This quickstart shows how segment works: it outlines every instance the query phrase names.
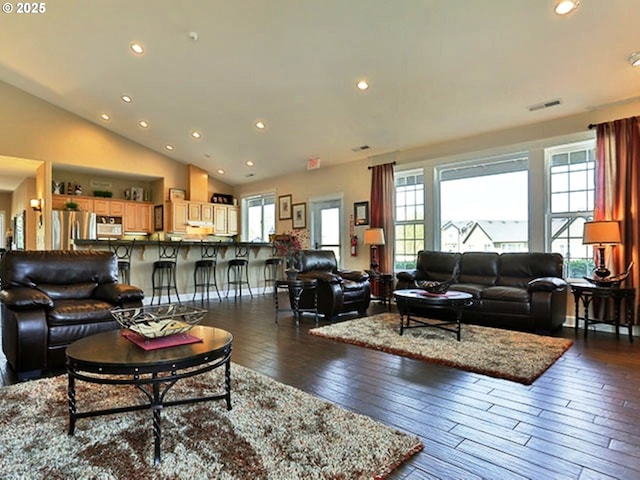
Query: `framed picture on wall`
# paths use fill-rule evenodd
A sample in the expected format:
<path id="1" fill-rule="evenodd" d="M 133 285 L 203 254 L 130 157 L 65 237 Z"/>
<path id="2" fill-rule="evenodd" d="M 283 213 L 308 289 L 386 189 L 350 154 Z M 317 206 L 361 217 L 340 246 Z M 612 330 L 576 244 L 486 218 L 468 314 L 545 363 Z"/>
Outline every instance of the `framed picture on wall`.
<path id="1" fill-rule="evenodd" d="M 173 188 L 169 188 L 169 201 L 180 200 L 185 200 L 186 198 L 186 191 L 182 189 Z"/>
<path id="2" fill-rule="evenodd" d="M 293 204 L 292 207 L 293 220 L 292 225 L 294 229 L 302 229 L 306 228 L 306 203 L 299 203 L 297 204 Z"/>
<path id="3" fill-rule="evenodd" d="M 292 197 L 290 194 L 288 195 L 279 196 L 278 201 L 278 207 L 279 217 L 278 215 L 279 220 L 286 220 L 292 218 Z"/>
<path id="4" fill-rule="evenodd" d="M 161 231 L 164 229 L 163 222 L 163 205 L 155 205 L 154 208 L 154 231 Z"/>
<path id="5" fill-rule="evenodd" d="M 366 202 L 358 202 L 354 203 L 354 222 L 356 226 L 361 225 L 369 225 L 369 202 L 365 201 Z"/>

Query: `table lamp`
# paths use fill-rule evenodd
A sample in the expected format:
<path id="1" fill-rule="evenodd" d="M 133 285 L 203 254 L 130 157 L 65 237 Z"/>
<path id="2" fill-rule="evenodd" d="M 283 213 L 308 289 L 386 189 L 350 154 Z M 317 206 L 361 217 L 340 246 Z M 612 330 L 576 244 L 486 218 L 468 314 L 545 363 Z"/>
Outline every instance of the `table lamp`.
<path id="1" fill-rule="evenodd" d="M 594 273 L 594 275 L 603 279 L 609 276 L 611 272 L 606 267 L 604 254 L 606 245 L 613 245 L 621 243 L 619 224 L 617 221 L 593 221 L 584 223 L 583 240 L 584 245 L 590 244 L 597 245 L 599 260 L 599 264 Z"/>
<path id="2" fill-rule="evenodd" d="M 370 228 L 365 230 L 364 235 L 364 242 L 366 245 L 370 245 L 371 260 L 370 267 L 376 273 L 379 265 L 378 261 L 377 250 L 377 246 L 381 245 L 385 245 L 385 241 L 383 228 Z"/>

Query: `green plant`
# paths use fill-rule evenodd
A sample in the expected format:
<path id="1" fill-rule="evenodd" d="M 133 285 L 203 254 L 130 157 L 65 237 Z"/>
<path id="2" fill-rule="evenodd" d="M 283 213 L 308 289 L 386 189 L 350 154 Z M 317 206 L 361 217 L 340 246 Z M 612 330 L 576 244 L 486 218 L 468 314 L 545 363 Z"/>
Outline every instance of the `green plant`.
<path id="1" fill-rule="evenodd" d="M 78 210 L 78 204 L 74 202 L 68 202 L 65 204 L 65 208 L 69 210 Z"/>
<path id="2" fill-rule="evenodd" d="M 110 191 L 105 191 L 97 190 L 92 192 L 95 197 L 100 197 L 109 198 L 113 196 L 113 193 Z"/>

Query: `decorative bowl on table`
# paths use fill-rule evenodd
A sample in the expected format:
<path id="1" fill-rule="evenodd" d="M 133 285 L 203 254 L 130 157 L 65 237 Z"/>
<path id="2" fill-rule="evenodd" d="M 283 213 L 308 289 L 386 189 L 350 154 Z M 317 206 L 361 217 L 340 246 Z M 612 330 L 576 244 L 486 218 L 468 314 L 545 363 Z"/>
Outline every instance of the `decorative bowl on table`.
<path id="1" fill-rule="evenodd" d="M 417 287 L 429 293 L 438 294 L 442 294 L 446 293 L 450 286 L 453 281 L 448 281 L 442 282 L 426 280 L 416 280 L 415 283 Z"/>
<path id="2" fill-rule="evenodd" d="M 122 327 L 126 328 L 146 338 L 150 339 L 185 333 L 198 323 L 205 317 L 207 310 L 181 305 L 167 304 L 165 305 L 160 305 L 129 308 L 116 308 L 111 310 L 112 315 Z"/>

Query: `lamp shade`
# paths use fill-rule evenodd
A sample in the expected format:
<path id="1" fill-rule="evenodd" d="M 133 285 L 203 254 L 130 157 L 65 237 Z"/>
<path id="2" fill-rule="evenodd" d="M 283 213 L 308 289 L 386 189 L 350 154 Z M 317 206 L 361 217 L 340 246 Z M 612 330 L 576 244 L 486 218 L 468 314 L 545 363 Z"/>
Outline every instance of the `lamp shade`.
<path id="1" fill-rule="evenodd" d="M 602 245 L 607 244 L 617 244 L 621 243 L 619 224 L 617 221 L 594 221 L 584 223 L 583 240 L 583 244 L 598 244 Z"/>
<path id="2" fill-rule="evenodd" d="M 383 228 L 371 228 L 365 230 L 364 235 L 364 243 L 367 245 L 385 245 L 385 241 Z"/>

